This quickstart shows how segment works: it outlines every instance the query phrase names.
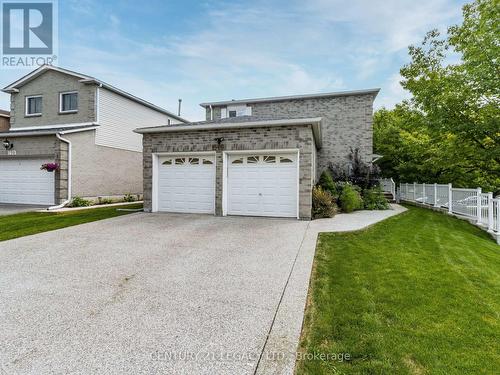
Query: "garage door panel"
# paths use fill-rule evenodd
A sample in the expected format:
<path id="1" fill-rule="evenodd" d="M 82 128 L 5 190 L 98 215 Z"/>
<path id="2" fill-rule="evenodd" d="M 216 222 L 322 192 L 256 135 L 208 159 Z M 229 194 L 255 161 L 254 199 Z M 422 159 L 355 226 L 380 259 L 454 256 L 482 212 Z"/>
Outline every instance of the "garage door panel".
<path id="1" fill-rule="evenodd" d="M 54 174 L 40 169 L 41 165 L 50 161 L 43 159 L 5 159 L 0 161 L 0 174 L 2 178 L 0 185 L 0 203 L 30 204 L 45 205 L 53 205 L 55 194 L 55 179 Z"/>
<path id="2" fill-rule="evenodd" d="M 158 173 L 158 211 L 193 213 L 214 213 L 215 205 L 215 162 L 207 157 L 197 156 L 184 157 L 180 156 L 174 159 L 178 162 L 183 161 L 183 164 L 163 164 L 164 159 L 160 158 Z M 211 160 L 212 164 L 203 164 L 203 163 L 191 164 L 188 162 L 196 157 L 199 160 Z"/>
<path id="3" fill-rule="evenodd" d="M 296 155 L 281 155 L 292 161 L 280 164 L 280 155 L 267 154 L 263 155 L 251 154 L 251 165 L 248 161 L 249 156 L 230 156 L 228 168 L 228 191 L 227 195 L 228 207 L 228 214 L 237 215 L 292 217 L 297 217 L 297 172 Z M 238 163 L 232 163 L 234 159 L 238 159 Z"/>

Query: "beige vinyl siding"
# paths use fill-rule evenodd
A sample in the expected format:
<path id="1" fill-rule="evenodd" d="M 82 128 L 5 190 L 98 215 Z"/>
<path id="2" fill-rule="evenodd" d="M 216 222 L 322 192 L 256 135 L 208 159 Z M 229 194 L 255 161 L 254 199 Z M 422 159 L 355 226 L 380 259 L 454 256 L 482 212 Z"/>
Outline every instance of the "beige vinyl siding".
<path id="1" fill-rule="evenodd" d="M 131 151 L 142 152 L 142 136 L 133 132 L 133 130 L 139 127 L 158 126 L 168 124 L 169 116 L 154 110 L 122 96 L 104 88 L 98 88 L 98 124 L 100 125 L 96 131 L 96 145 L 111 147 Z M 170 117 L 171 125 L 180 122 Z"/>

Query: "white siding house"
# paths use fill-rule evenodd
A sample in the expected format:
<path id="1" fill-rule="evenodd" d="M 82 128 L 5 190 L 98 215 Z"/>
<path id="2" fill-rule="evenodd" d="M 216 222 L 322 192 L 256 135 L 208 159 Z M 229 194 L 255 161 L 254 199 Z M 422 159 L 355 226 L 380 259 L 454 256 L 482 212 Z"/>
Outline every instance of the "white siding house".
<path id="1" fill-rule="evenodd" d="M 97 123 L 100 125 L 96 131 L 96 136 L 95 141 L 97 145 L 138 152 L 142 152 L 142 136 L 132 131 L 139 127 L 143 127 L 156 126 L 181 123 L 177 119 L 155 110 L 105 88 L 98 88 L 97 97 L 98 106 L 97 113 Z"/>

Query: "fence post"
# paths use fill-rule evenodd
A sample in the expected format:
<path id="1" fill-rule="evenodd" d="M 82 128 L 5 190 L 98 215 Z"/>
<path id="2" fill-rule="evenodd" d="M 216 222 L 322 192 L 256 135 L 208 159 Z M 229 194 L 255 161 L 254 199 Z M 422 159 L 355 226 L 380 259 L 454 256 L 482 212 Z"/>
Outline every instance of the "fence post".
<path id="1" fill-rule="evenodd" d="M 494 193 L 490 192 L 488 194 L 488 230 L 489 232 L 493 232 L 494 226 L 494 214 L 493 209 L 494 211 L 493 198 L 493 194 Z"/>
<path id="2" fill-rule="evenodd" d="M 477 189 L 477 222 L 478 224 L 481 223 L 482 219 L 482 190 L 479 186 Z"/>
<path id="3" fill-rule="evenodd" d="M 426 189 L 426 185 L 424 182 L 422 185 L 422 203 L 427 203 Z"/>
<path id="4" fill-rule="evenodd" d="M 407 183 L 405 183 L 405 199 L 408 200 L 409 200 L 409 184 Z"/>
<path id="5" fill-rule="evenodd" d="M 413 188 L 413 201 L 417 202 L 416 201 L 416 182 L 414 182 L 413 185 L 414 185 Z"/>
<path id="6" fill-rule="evenodd" d="M 452 191 L 452 183 L 448 184 L 448 211 L 450 215 L 453 212 L 452 207 L 453 202 Z"/>
<path id="7" fill-rule="evenodd" d="M 438 207 L 437 191 L 437 183 L 434 183 L 434 207 Z"/>

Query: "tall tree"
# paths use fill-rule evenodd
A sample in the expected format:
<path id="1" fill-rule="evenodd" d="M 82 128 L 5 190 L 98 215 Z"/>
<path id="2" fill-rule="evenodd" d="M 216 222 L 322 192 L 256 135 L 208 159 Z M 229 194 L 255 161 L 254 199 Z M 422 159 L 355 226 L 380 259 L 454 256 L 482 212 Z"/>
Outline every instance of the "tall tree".
<path id="1" fill-rule="evenodd" d="M 434 160 L 442 165 L 435 165 L 433 169 L 437 180 L 447 175 L 462 184 L 473 186 L 479 184 L 499 192 L 500 188 L 500 71 L 498 59 L 500 55 L 500 0 L 477 0 L 463 7 L 463 24 L 450 27 L 446 36 L 442 37 L 436 29 L 428 32 L 420 46 L 409 46 L 411 62 L 401 69 L 402 86 L 412 94 L 412 98 L 404 108 L 395 109 L 395 117 L 411 123 L 429 142 L 424 150 L 417 152 L 416 159 Z M 430 156 L 433 148 L 437 148 L 437 152 L 443 152 L 445 159 L 438 155 Z M 416 122 L 415 113 L 422 117 Z M 451 155 L 454 159 L 448 160 Z"/>

